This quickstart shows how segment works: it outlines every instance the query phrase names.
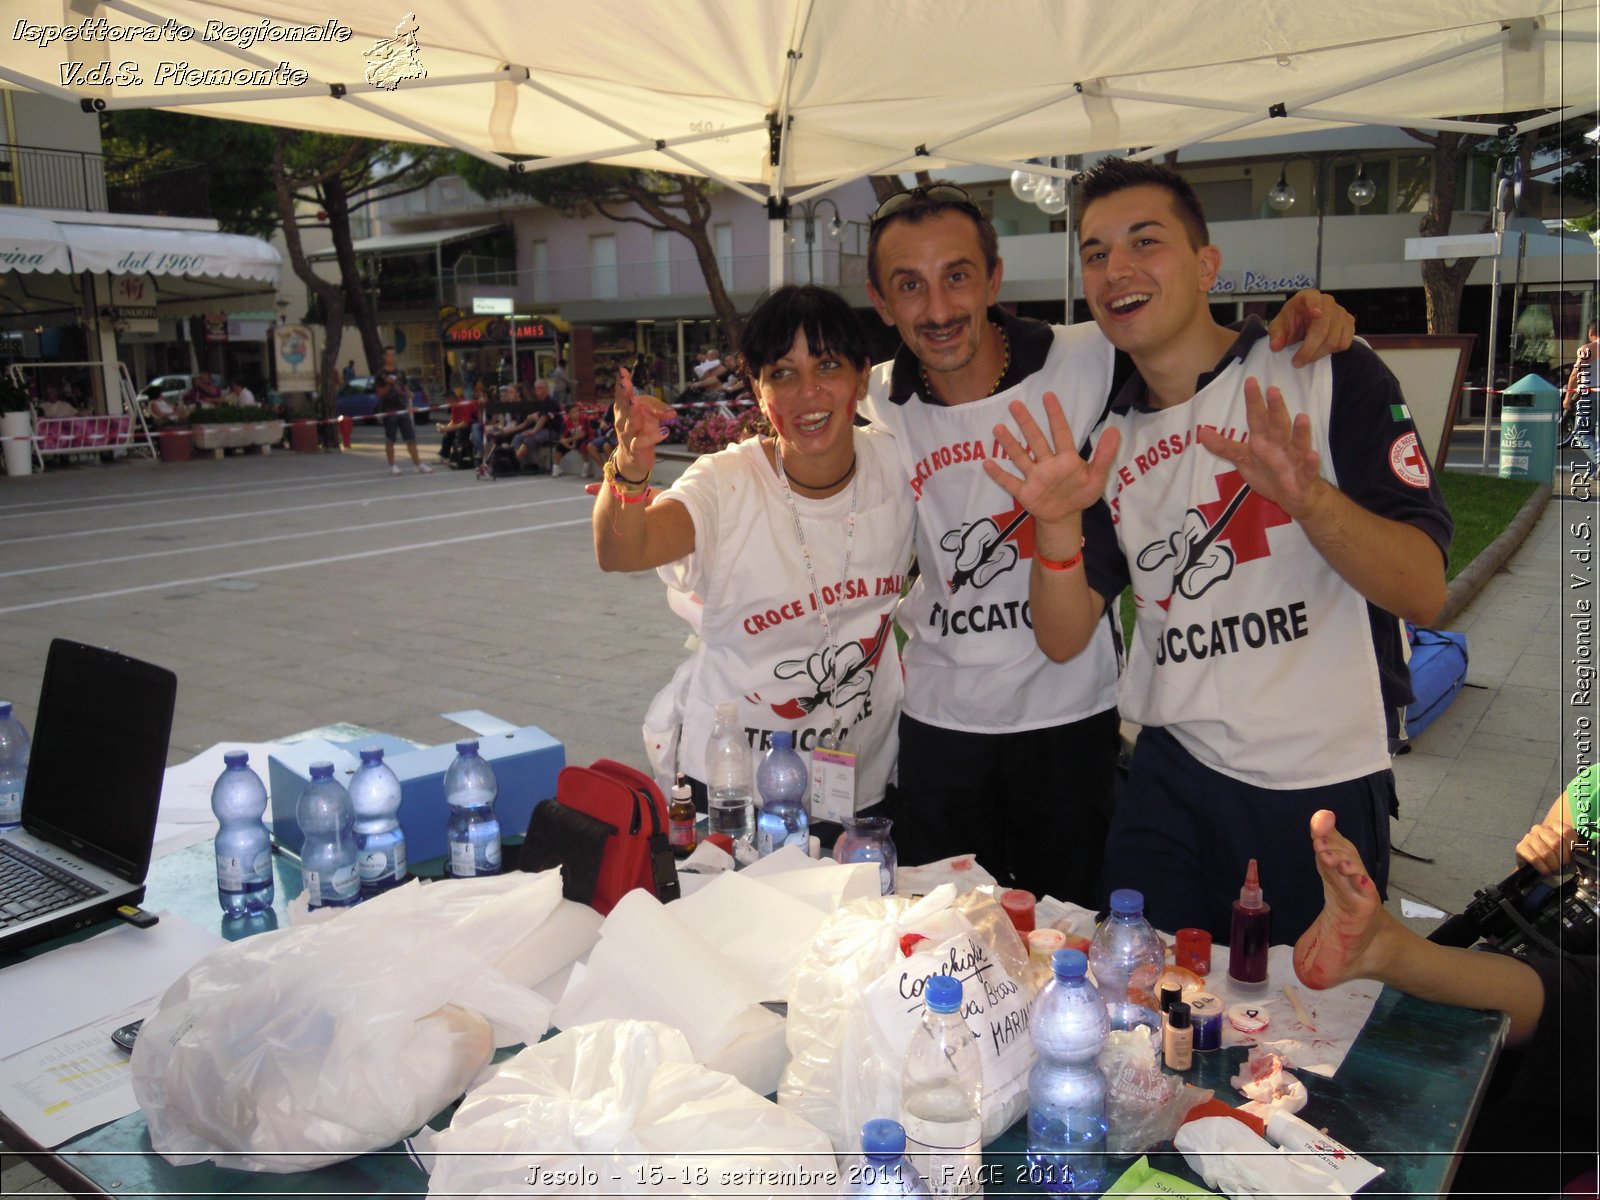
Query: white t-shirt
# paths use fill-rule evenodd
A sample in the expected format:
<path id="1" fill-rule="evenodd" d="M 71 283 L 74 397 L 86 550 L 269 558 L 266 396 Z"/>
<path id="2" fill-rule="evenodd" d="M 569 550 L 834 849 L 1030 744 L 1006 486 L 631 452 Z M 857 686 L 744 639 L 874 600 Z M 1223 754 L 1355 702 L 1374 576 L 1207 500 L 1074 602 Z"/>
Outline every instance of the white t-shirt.
<path id="1" fill-rule="evenodd" d="M 1011 388 L 985 399 L 947 407 L 914 396 L 903 404 L 888 402 L 892 362 L 875 367 L 863 413 L 893 434 L 900 458 L 901 488 L 916 504 L 916 547 L 920 573 L 897 614 L 905 633 L 906 714 L 929 725 L 980 733 L 998 733 L 1060 726 L 1112 708 L 1116 701 L 1119 635 L 1109 620 L 1082 654 L 1063 664 L 1050 661 L 1036 644 L 1028 602 L 1033 540 L 1032 520 L 984 471 L 982 461 L 999 454 L 992 429 L 1001 422 L 1015 429 L 1008 405 L 1023 400 L 1043 429 L 1048 427 L 1041 400 L 1046 390 L 1055 392 L 1079 442 L 1088 436 L 1104 409 L 1112 375 L 1113 349 L 1093 325 L 1053 327 L 1053 342 L 1042 367 Z"/>
<path id="2" fill-rule="evenodd" d="M 763 751 L 772 731 L 790 729 L 807 760 L 817 737 L 841 718 L 843 748 L 858 753 L 855 806 L 862 809 L 881 800 L 895 760 L 902 678 L 892 620 L 910 558 L 913 512 L 909 496 L 901 485 L 891 438 L 879 430 L 856 429 L 857 469 L 853 485 L 827 500 L 793 497 L 839 655 L 835 659 L 821 624 L 791 510 L 775 472 L 756 438 L 700 458 L 662 497 L 684 504 L 694 524 L 696 550 L 657 571 L 670 588 L 698 596 L 700 645 L 652 704 L 646 723 L 646 747 L 657 770 L 671 771 L 673 728 L 681 725 L 675 769 L 705 780 L 704 752 L 718 703 L 736 702 L 755 754 Z M 856 511 L 853 538 L 849 533 L 851 505 Z"/>
<path id="3" fill-rule="evenodd" d="M 1298 524 L 1271 501 L 1243 489 L 1238 471 L 1200 446 L 1194 429 L 1204 423 L 1238 440 L 1247 434 L 1244 382 L 1250 376 L 1281 390 L 1290 414 L 1309 413 L 1312 445 L 1321 449 L 1320 474 L 1338 487 L 1329 440 L 1333 366 L 1327 358 L 1301 370 L 1290 366 L 1293 348 L 1274 353 L 1262 336 L 1243 360 L 1235 359 L 1188 402 L 1164 410 L 1121 412 L 1107 419 L 1123 438 L 1106 494 L 1138 604 L 1136 632 L 1120 700 L 1122 714 L 1144 726 L 1163 726 L 1197 759 L 1218 772 L 1262 788 L 1297 789 L 1343 782 L 1390 766 L 1380 679 L 1364 598 L 1335 572 Z"/>

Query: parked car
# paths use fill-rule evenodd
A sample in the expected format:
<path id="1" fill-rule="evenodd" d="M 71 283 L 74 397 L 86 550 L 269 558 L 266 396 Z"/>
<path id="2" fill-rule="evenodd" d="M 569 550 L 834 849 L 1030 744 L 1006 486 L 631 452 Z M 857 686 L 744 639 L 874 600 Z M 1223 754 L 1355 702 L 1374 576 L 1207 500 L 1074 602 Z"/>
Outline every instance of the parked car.
<path id="1" fill-rule="evenodd" d="M 350 416 L 353 420 L 369 425 L 379 423 L 374 378 L 370 376 L 356 376 L 344 385 L 336 398 L 335 411 L 336 416 Z M 418 423 L 430 423 L 447 419 L 448 405 L 433 406 L 421 386 L 416 385 L 413 392 L 413 407 Z"/>
<path id="2" fill-rule="evenodd" d="M 189 374 L 167 374 L 152 378 L 139 392 L 140 396 L 151 398 L 158 394 L 169 401 L 178 401 L 189 391 L 193 384 L 193 376 Z"/>

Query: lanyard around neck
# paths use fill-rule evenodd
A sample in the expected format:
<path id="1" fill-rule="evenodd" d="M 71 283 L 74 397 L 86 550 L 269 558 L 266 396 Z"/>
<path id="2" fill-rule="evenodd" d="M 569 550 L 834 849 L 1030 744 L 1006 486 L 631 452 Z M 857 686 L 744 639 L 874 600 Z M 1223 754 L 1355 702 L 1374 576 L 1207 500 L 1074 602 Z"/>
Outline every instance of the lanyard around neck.
<path id="1" fill-rule="evenodd" d="M 819 616 L 831 655 L 830 675 L 837 665 L 838 650 L 824 597 L 817 578 L 812 557 L 804 534 L 798 508 L 783 465 L 781 444 L 774 438 L 774 456 L 777 467 L 777 477 L 793 522 L 795 532 L 812 592 L 813 604 Z M 845 555 L 839 590 L 838 600 L 841 619 L 843 614 L 845 583 L 849 578 L 857 513 L 857 486 L 860 475 L 859 469 L 850 484 L 850 502 L 847 522 Z M 830 688 L 828 704 L 835 708 Z"/>

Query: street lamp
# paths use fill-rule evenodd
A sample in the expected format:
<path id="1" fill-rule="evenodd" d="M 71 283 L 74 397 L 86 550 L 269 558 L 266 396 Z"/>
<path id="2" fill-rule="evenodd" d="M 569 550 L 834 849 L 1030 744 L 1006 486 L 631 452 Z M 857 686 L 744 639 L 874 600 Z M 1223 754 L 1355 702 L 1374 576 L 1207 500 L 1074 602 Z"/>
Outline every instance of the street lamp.
<path id="1" fill-rule="evenodd" d="M 1305 154 L 1294 154 L 1284 161 L 1280 168 L 1280 178 L 1266 196 L 1268 205 L 1277 212 L 1286 212 L 1296 204 L 1297 190 L 1287 181 L 1287 166 L 1298 159 L 1304 159 L 1312 164 L 1312 196 L 1317 221 L 1314 285 L 1320 291 L 1322 280 L 1323 242 L 1325 212 L 1323 203 L 1324 189 L 1319 182 L 1329 163 L 1338 161 L 1342 157 L 1354 157 L 1357 165 L 1357 174 L 1346 190 L 1346 195 L 1352 206 L 1359 210 L 1371 203 L 1376 195 L 1376 186 L 1366 174 L 1363 161 L 1359 155 L 1324 155 L 1315 157 Z"/>
<path id="2" fill-rule="evenodd" d="M 828 222 L 828 237 L 836 242 L 843 237 L 844 225 L 837 204 L 829 198 L 821 197 L 815 200 L 799 203 L 798 210 L 804 221 L 804 236 L 807 258 L 808 282 L 815 283 L 812 248 L 816 238 L 816 217 L 818 206 L 825 204 L 832 208 L 834 214 Z M 797 237 L 791 224 L 786 220 L 785 244 L 791 248 L 797 244 Z"/>

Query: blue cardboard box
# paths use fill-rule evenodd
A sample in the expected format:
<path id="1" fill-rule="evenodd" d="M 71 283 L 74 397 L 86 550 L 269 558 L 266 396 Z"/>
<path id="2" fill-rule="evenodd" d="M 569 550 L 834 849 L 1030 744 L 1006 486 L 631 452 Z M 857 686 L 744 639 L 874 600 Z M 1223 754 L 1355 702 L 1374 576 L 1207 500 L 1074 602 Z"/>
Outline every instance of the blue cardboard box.
<path id="1" fill-rule="evenodd" d="M 321 761 L 333 762 L 336 777 L 346 784 L 360 764 L 359 749 L 372 745 L 383 745 L 386 763 L 400 779 L 403 797 L 398 818 L 406 837 L 407 859 L 412 863 L 447 855 L 446 826 L 449 814 L 443 788 L 443 775 L 455 757 L 454 742 L 426 748 L 390 735 L 367 736 L 342 744 L 314 738 L 286 745 L 268 756 L 271 821 L 276 841 L 298 855 L 303 839 L 294 813 L 298 798 L 310 780 L 310 764 Z M 494 768 L 499 788 L 495 808 L 504 835 L 523 835 L 535 805 L 556 794 L 557 776 L 565 764 L 564 745 L 537 727 L 525 727 L 478 738 L 481 756 Z"/>

